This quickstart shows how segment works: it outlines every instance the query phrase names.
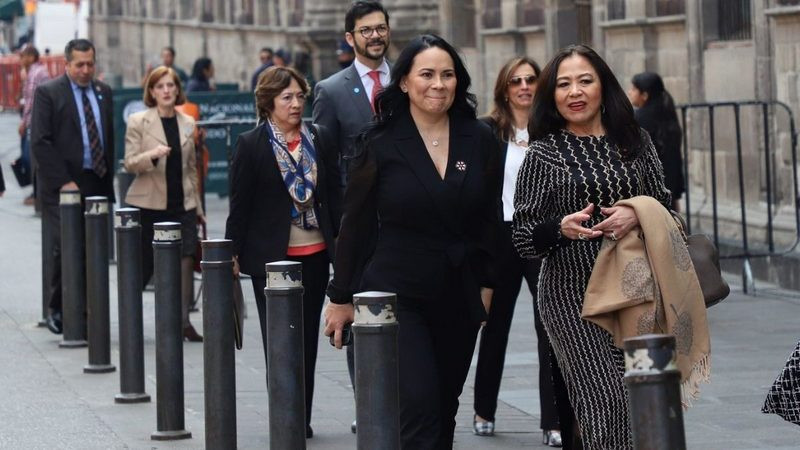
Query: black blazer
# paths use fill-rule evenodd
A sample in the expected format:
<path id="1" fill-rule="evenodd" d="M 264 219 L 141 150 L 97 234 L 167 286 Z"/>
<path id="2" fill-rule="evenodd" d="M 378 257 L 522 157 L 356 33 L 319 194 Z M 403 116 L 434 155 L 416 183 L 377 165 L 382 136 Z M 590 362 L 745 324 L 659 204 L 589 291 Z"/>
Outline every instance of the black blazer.
<path id="1" fill-rule="evenodd" d="M 65 74 L 42 84 L 35 90 L 31 126 L 31 146 L 38 168 L 38 178 L 41 184 L 40 190 L 43 202 L 47 204 L 58 204 L 59 188 L 70 181 L 76 182 L 84 195 L 106 195 L 113 203 L 114 147 L 112 91 L 107 85 L 97 80 L 93 81 L 94 92 L 97 98 L 100 111 L 105 156 L 108 172 L 102 180 L 102 192 L 84 192 L 84 187 L 80 186 L 83 169 L 83 144 L 78 107 L 73 95 L 69 79 Z"/>
<path id="2" fill-rule="evenodd" d="M 233 241 L 233 252 L 238 258 L 241 272 L 258 277 L 265 277 L 265 263 L 286 259 L 290 233 L 292 201 L 282 177 L 275 158 L 266 128 L 269 124 L 263 123 L 254 129 L 240 135 L 238 139 L 230 170 L 230 212 L 227 219 L 225 237 Z M 324 144 L 325 129 L 311 126 L 312 136 L 317 155 L 317 182 L 314 194 L 315 210 L 331 261 L 335 252 L 335 238 L 338 233 L 341 204 L 341 188 L 339 184 L 339 171 L 334 150 Z"/>
<path id="3" fill-rule="evenodd" d="M 373 137 L 353 163 L 347 185 L 333 279 L 327 293 L 334 303 L 350 302 L 354 291 L 381 290 L 412 298 L 435 299 L 443 295 L 463 297 L 475 321 L 485 320 L 485 313 L 480 298 L 480 286 L 493 287 L 494 274 L 492 269 L 497 225 L 495 210 L 497 181 L 496 144 L 488 127 L 476 119 L 453 116 L 450 121 L 450 149 L 444 180 L 439 176 L 410 115 L 407 111 Z M 377 227 L 377 237 L 374 246 L 367 246 L 364 240 Z M 364 248 L 372 248 L 371 254 L 365 254 Z"/>
<path id="4" fill-rule="evenodd" d="M 496 126 L 496 122 L 489 116 L 484 116 L 479 119 L 490 127 L 493 136 L 496 142 L 498 154 L 498 171 L 496 192 L 497 194 L 497 203 L 496 208 L 499 222 L 503 223 L 504 219 L 502 199 L 502 194 L 505 172 L 505 164 L 508 148 L 508 141 L 500 138 Z"/>

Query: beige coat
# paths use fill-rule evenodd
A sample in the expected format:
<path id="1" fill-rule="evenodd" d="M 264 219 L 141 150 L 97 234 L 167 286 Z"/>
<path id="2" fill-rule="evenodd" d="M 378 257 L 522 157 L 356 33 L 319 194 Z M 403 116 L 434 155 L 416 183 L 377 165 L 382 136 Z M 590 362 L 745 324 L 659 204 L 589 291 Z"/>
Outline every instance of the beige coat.
<path id="1" fill-rule="evenodd" d="M 156 165 L 145 153 L 159 145 L 168 145 L 164 130 L 156 108 L 149 108 L 148 110 L 129 115 L 126 134 L 124 167 L 128 172 L 137 175 L 128 191 L 125 201 L 133 206 L 156 210 L 165 210 L 167 206 L 166 157 L 159 158 Z M 195 124 L 194 119 L 180 112 L 176 112 L 181 147 L 184 201 L 184 209 L 189 210 L 197 207 L 198 215 L 202 214 L 199 198 L 198 180 L 194 140 Z"/>

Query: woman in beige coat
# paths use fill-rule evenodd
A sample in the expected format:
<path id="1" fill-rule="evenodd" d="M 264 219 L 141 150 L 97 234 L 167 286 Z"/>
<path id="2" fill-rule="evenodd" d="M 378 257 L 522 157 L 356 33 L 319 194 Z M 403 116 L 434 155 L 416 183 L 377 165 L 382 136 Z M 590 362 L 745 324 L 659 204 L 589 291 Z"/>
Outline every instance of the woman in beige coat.
<path id="1" fill-rule="evenodd" d="M 144 103 L 150 108 L 130 116 L 127 125 L 125 151 L 125 169 L 136 176 L 127 193 L 126 202 L 141 209 L 143 280 L 145 286 L 153 273 L 153 223 L 171 221 L 182 223 L 182 260 L 181 267 L 182 279 L 181 288 L 184 339 L 195 342 L 202 342 L 202 337 L 196 331 L 189 321 L 188 310 L 193 297 L 193 259 L 197 242 L 197 219 L 202 217 L 202 206 L 199 197 L 194 138 L 195 126 L 194 119 L 176 110 L 175 106 L 184 103 L 186 99 L 178 75 L 173 69 L 162 66 L 150 72 L 144 87 Z"/>

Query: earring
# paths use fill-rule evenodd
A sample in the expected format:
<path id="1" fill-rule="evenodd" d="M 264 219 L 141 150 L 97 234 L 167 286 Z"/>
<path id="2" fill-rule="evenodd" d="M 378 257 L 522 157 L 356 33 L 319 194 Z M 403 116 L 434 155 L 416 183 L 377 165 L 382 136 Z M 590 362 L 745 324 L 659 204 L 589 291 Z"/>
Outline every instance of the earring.
<path id="1" fill-rule="evenodd" d="M 506 103 L 509 101 L 508 97 L 505 97 L 504 100 Z"/>
<path id="2" fill-rule="evenodd" d="M 401 90 L 403 93 L 407 93 L 407 87 L 403 86 L 401 86 Z"/>
<path id="3" fill-rule="evenodd" d="M 605 114 L 606 113 L 606 109 L 604 104 L 601 104 L 601 114 Z"/>

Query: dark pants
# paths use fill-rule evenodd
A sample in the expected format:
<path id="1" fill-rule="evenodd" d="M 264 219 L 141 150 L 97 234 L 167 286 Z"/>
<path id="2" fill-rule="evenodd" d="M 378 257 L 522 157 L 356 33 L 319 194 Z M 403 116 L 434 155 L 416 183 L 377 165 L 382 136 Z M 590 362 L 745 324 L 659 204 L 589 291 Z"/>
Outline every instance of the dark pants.
<path id="1" fill-rule="evenodd" d="M 314 386 L 314 380 L 321 311 L 325 297 L 325 293 L 329 279 L 329 261 L 327 251 L 323 251 L 307 256 L 286 256 L 287 260 L 302 262 L 302 274 L 304 291 L 303 298 L 304 357 L 305 376 L 306 425 L 310 424 Z M 265 360 L 267 360 L 266 314 L 266 297 L 264 291 L 266 283 L 266 277 L 251 277 L 260 321 Z"/>
<path id="2" fill-rule="evenodd" d="M 469 316 L 467 309 L 463 303 L 442 298 L 420 300 L 400 297 L 398 301 L 399 343 L 399 380 L 400 404 L 401 449 L 452 449 L 456 413 L 459 405 L 458 400 L 468 373 L 479 326 Z"/>
<path id="3" fill-rule="evenodd" d="M 57 194 L 56 200 L 42 203 L 42 210 L 43 225 L 52 245 L 52 251 L 47 251 L 48 260 L 45 264 L 50 264 L 51 272 L 49 295 L 49 306 L 52 312 L 62 312 L 62 283 L 61 260 L 60 212 Z M 90 171 L 84 171 L 79 180 L 75 180 L 79 186 L 80 190 L 82 205 L 86 197 L 100 195 L 111 196 L 107 191 L 105 181 Z M 83 216 L 81 215 L 81 228 L 85 230 Z M 85 256 L 85 247 L 82 252 Z"/>
<path id="4" fill-rule="evenodd" d="M 523 278 L 525 279 L 533 298 L 534 324 L 537 337 L 539 365 L 539 390 L 541 414 L 540 428 L 544 430 L 559 429 L 559 418 L 554 388 L 551 359 L 552 351 L 549 340 L 540 319 L 537 303 L 537 286 L 541 260 L 527 260 L 518 256 L 511 239 L 511 224 L 507 222 L 503 224 L 502 234 L 499 238 L 498 267 L 499 278 L 494 293 L 487 325 L 482 329 L 474 392 L 475 401 L 474 408 L 476 414 L 489 421 L 495 421 L 498 395 L 504 367 L 505 356 L 513 314 Z"/>

